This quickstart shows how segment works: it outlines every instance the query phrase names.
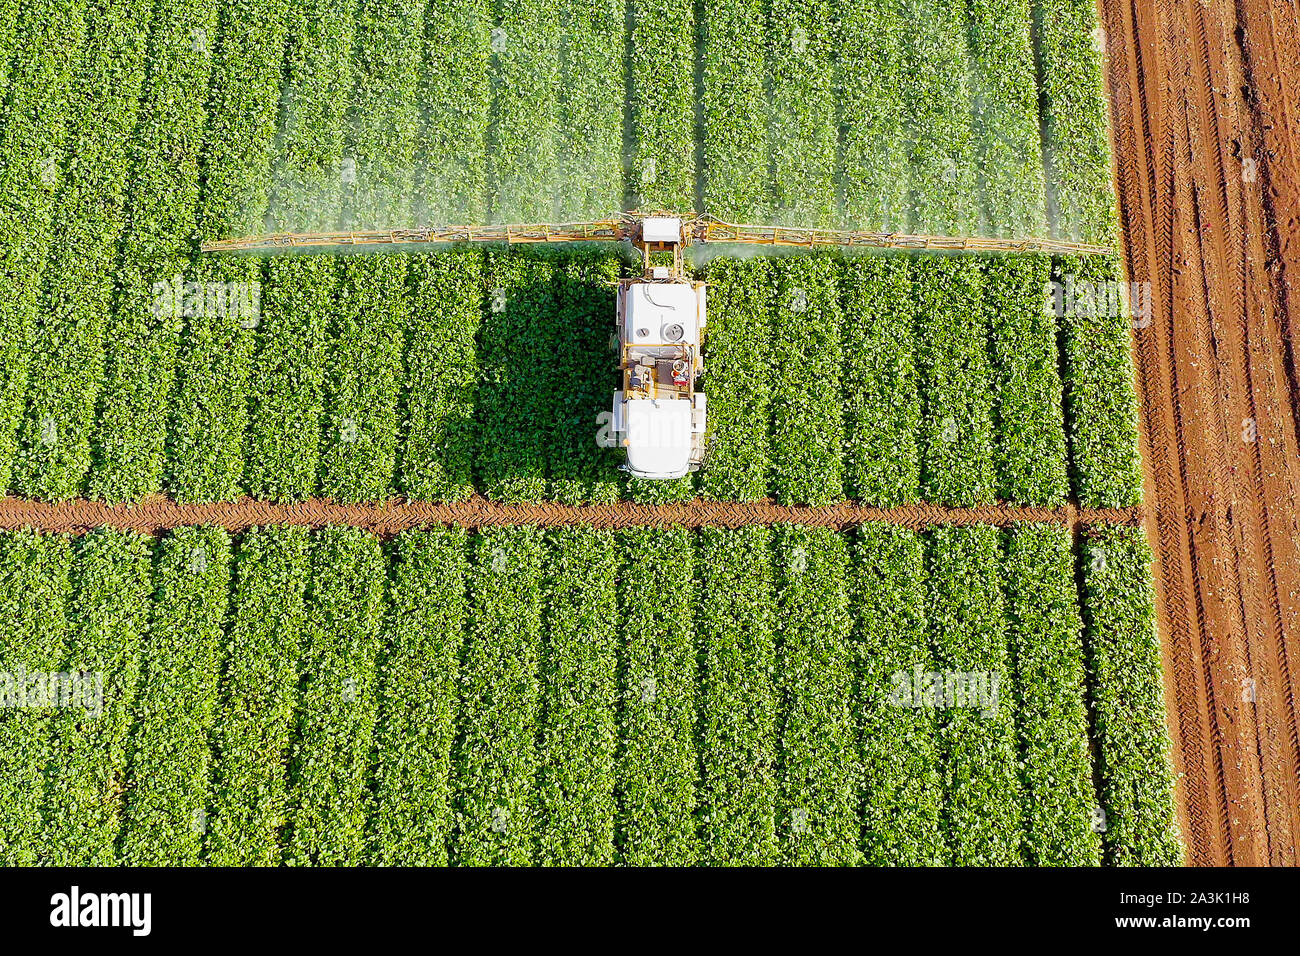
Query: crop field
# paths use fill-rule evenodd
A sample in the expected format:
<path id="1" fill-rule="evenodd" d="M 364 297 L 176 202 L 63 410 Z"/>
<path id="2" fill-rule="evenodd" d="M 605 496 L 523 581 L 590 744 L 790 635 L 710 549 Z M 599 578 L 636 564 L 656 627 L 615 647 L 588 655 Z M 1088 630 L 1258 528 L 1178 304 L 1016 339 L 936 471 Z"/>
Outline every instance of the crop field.
<path id="1" fill-rule="evenodd" d="M 702 382 L 710 416 L 704 468 L 674 482 L 630 480 L 598 438 L 617 386 L 614 284 L 641 266 L 615 245 L 402 247 L 381 253 L 199 254 L 198 241 L 263 233 L 594 220 L 632 209 L 706 213 L 731 221 L 975 236 L 1050 237 L 1115 246 L 1117 230 L 1100 51 L 1092 0 L 698 0 L 525 0 L 94 0 L 15 0 L 0 25 L 0 565 L 0 865 L 1168 865 L 1182 862 L 1144 503 L 1129 309 L 1101 299 L 1063 304 L 1062 289 L 1118 286 L 1119 256 L 690 249 L 686 268 L 709 285 Z M 110 517 L 160 508 L 202 509 L 201 516 L 132 532 Z M 371 518 L 390 509 L 449 506 L 465 513 L 395 529 Z M 23 516 L 64 505 L 73 518 L 56 526 Z M 261 506 L 280 508 L 285 523 L 233 517 Z M 642 521 L 569 520 L 602 508 Z"/>
<path id="2" fill-rule="evenodd" d="M 236 376 L 234 354 L 191 325 L 178 339 L 190 356 L 164 391 L 151 363 L 95 369 L 87 390 L 102 395 L 95 408 L 28 404 L 24 433 L 10 466 L 12 494 L 34 498 L 134 501 L 159 492 L 186 502 L 231 500 L 242 495 L 271 500 L 462 500 L 474 492 L 505 502 L 711 499 L 822 505 L 850 498 L 879 506 L 911 503 L 1060 505 L 1072 496 L 1087 507 L 1129 508 L 1140 500 L 1136 424 L 1125 315 L 1057 318 L 1044 305 L 1044 289 L 1053 275 L 1097 266 L 1035 255 L 958 258 L 820 254 L 758 259 L 713 258 L 698 271 L 710 282 L 710 326 L 704 353 L 713 424 L 708 467 L 698 475 L 662 486 L 630 483 L 594 439 L 616 383 L 609 341 L 614 279 L 628 268 L 612 251 L 545 253 L 471 250 L 428 254 L 285 258 L 252 263 L 262 293 L 255 327 L 236 326 L 244 369 Z M 129 418 L 129 407 L 152 389 L 151 414 Z M 197 352 L 207 348 L 214 366 L 199 371 Z"/>
<path id="3" fill-rule="evenodd" d="M 271 864 L 915 863 L 1160 864 L 1180 859 L 1173 821 L 1146 545 L 1137 529 L 1109 529 L 1073 555 L 1067 530 L 1044 525 L 915 531 L 868 524 L 848 533 L 796 527 L 614 532 L 585 528 L 410 531 L 384 543 L 357 529 L 258 528 L 233 538 L 217 528 L 186 528 L 155 539 L 103 528 L 80 537 L 5 532 L 0 606 L 11 628 L 0 661 L 8 673 L 105 669 L 101 709 L 31 708 L 2 714 L 0 863 Z M 952 671 L 995 675 L 982 709 L 946 710 L 927 705 L 925 675 Z"/>

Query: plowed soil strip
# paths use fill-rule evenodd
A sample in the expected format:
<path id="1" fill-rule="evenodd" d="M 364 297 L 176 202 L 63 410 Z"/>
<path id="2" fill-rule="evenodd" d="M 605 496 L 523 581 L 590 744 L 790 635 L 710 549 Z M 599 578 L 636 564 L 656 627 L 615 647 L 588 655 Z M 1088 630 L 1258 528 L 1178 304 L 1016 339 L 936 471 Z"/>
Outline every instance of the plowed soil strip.
<path id="1" fill-rule="evenodd" d="M 1300 304 L 1288 278 L 1299 266 L 1300 159 L 1293 133 L 1294 65 L 1300 54 L 1295 2 L 1264 0 L 1206 3 L 1189 0 L 1101 0 L 1108 45 L 1118 188 L 1130 279 L 1150 283 L 1154 314 L 1134 334 L 1150 539 L 1157 549 L 1156 582 L 1185 835 L 1193 864 L 1294 864 L 1300 829 L 1300 742 L 1296 706 L 1300 666 L 1300 451 L 1297 446 L 1297 396 L 1293 311 Z"/>
<path id="2" fill-rule="evenodd" d="M 768 501 L 741 503 L 698 500 L 669 504 L 618 503 L 585 505 L 552 503 L 508 504 L 477 497 L 454 503 L 413 502 L 398 499 L 379 503 L 341 503 L 320 498 L 298 503 L 279 503 L 249 499 L 219 503 L 184 504 L 158 496 L 135 504 L 114 504 L 84 500 L 48 502 L 14 498 L 0 499 L 0 529 L 80 534 L 101 526 L 152 534 L 185 526 L 214 525 L 235 533 L 255 526 L 295 525 L 318 528 L 334 525 L 359 526 L 384 538 L 412 528 L 447 526 L 474 528 L 511 525 L 561 526 L 581 524 L 603 528 L 716 526 L 731 528 L 754 524 L 796 524 L 843 529 L 869 522 L 888 522 L 915 529 L 944 525 L 1009 525 L 1026 522 L 1052 523 L 1073 528 L 1102 524 L 1137 525 L 1142 521 L 1141 509 L 1042 508 L 1000 505 L 964 508 L 925 504 L 887 508 L 872 507 L 849 502 L 819 507 L 781 505 Z"/>

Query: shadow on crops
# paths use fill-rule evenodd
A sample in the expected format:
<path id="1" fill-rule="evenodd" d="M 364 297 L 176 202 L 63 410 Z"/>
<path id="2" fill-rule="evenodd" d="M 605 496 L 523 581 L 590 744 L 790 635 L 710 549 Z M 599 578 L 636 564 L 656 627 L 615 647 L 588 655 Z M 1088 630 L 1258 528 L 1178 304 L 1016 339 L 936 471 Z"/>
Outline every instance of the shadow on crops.
<path id="1" fill-rule="evenodd" d="M 609 409 L 616 384 L 616 353 L 610 346 L 615 327 L 615 296 L 608 280 L 618 275 L 618 258 L 600 249 L 564 250 L 503 250 L 490 253 L 486 268 L 486 306 L 479 338 L 480 375 L 474 414 L 478 438 L 475 475 L 480 491 L 496 500 L 525 501 L 551 497 L 571 503 L 610 498 L 619 483 L 616 453 L 596 445 L 600 413 Z"/>

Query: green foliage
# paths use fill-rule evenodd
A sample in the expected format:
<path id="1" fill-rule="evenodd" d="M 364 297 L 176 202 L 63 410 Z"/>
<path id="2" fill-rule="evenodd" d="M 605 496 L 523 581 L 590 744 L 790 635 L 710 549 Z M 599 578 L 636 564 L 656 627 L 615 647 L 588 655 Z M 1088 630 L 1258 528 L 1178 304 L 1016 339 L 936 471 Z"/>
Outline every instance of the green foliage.
<path id="1" fill-rule="evenodd" d="M 690 533 L 681 528 L 657 530 L 637 528 L 620 533 L 625 559 L 619 583 L 619 600 L 622 618 L 620 673 L 622 677 L 616 798 L 620 812 L 616 839 L 619 861 L 632 866 L 691 865 L 703 855 L 696 827 L 697 788 L 700 774 L 696 745 L 696 650 L 692 623 L 694 562 Z"/>
<path id="2" fill-rule="evenodd" d="M 514 502 L 540 500 L 546 494 L 547 437 L 546 414 L 554 381 L 549 364 L 552 360 L 550 331 L 559 319 L 554 287 L 554 258 L 504 250 L 490 253 L 485 267 L 488 304 L 479 337 L 479 370 L 477 449 L 476 470 L 484 493 L 491 498 Z"/>
<path id="3" fill-rule="evenodd" d="M 850 633 L 847 551 L 843 537 L 828 529 L 792 526 L 778 529 L 776 540 L 778 570 L 777 609 L 782 625 L 777 667 L 780 702 L 780 798 L 778 812 L 778 836 L 784 862 L 792 865 L 856 865 L 860 860 L 858 806 L 859 765 L 856 758 L 852 697 L 854 672 Z"/>
<path id="4" fill-rule="evenodd" d="M 625 3 L 621 0 L 558 0 L 561 30 L 560 43 L 561 73 L 557 96 L 558 106 L 556 141 L 559 187 L 554 206 L 561 221 L 603 219 L 622 208 L 623 192 L 623 152 L 625 77 Z"/>
<path id="5" fill-rule="evenodd" d="M 462 667 L 462 733 L 452 760 L 456 784 L 453 860 L 460 865 L 527 865 L 533 862 L 539 828 L 539 808 L 536 784 L 539 761 L 537 746 L 541 704 L 539 669 L 542 634 L 542 533 L 534 527 L 487 528 L 477 539 L 471 581 L 472 628 Z"/>
<path id="6" fill-rule="evenodd" d="M 38 705 L 48 700 L 40 689 L 48 685 L 35 679 L 58 671 L 66 658 L 68 634 L 67 608 L 72 551 L 66 536 L 38 536 L 26 531 L 0 534 L 0 562 L 6 571 L 0 578 L 0 619 L 5 622 L 5 638 L 0 644 L 0 691 L 11 706 L 0 707 L 0 864 L 7 866 L 32 866 L 59 852 L 48 845 L 43 801 L 44 789 L 43 773 L 58 753 L 50 737 L 56 718 L 51 707 Z M 50 821 L 51 833 L 64 831 L 57 821 Z"/>
<path id="7" fill-rule="evenodd" d="M 766 117 L 769 107 L 766 92 L 765 4 L 760 0 L 707 0 L 703 5 L 703 21 L 698 26 L 703 42 L 702 87 L 700 91 L 703 113 L 703 186 L 704 210 L 723 219 L 746 222 L 766 222 L 769 205 L 767 190 L 770 177 L 767 124 L 756 120 Z"/>
<path id="8" fill-rule="evenodd" d="M 984 260 L 983 302 L 992 331 L 992 375 L 996 396 L 994 410 L 996 441 L 994 451 L 999 499 L 1031 505 L 1058 505 L 1069 496 L 1056 327 L 1052 312 L 1044 306 L 1044 291 L 1050 278 L 1050 260 L 1041 256 L 1006 256 Z"/>
<path id="9" fill-rule="evenodd" d="M 909 266 L 906 258 L 889 256 L 863 256 L 844 259 L 840 275 L 841 308 L 843 315 L 843 353 L 845 485 L 851 497 L 884 507 L 916 501 L 920 482 L 917 436 L 920 417 Z"/>
<path id="10" fill-rule="evenodd" d="M 163 541 L 155 562 L 154 611 L 144 655 L 144 672 L 136 705 L 126 783 L 126 810 L 118 848 L 118 862 L 134 866 L 159 865 L 192 865 L 198 862 L 208 824 L 210 773 L 209 736 L 217 719 L 219 666 L 223 656 L 223 627 L 230 585 L 230 539 L 224 530 L 210 527 L 178 529 Z"/>
<path id="11" fill-rule="evenodd" d="M 493 67 L 491 122 L 488 132 L 487 181 L 489 192 L 489 216 L 492 222 L 546 222 L 556 220 L 558 178 L 556 136 L 559 107 L 560 0 L 523 0 L 500 7 L 499 18 L 490 38 Z"/>
<path id="12" fill-rule="evenodd" d="M 836 37 L 833 0 L 770 0 L 766 34 L 771 94 L 769 121 L 769 143 L 772 171 L 769 219 L 776 223 L 800 226 L 829 226 L 836 220 L 837 202 L 835 178 L 838 127 L 834 94 Z"/>
<path id="13" fill-rule="evenodd" d="M 354 165 L 343 179 L 343 226 L 348 229 L 403 228 L 409 225 L 414 179 L 414 158 L 421 125 L 417 92 L 420 79 L 421 33 L 412 27 L 425 12 L 425 0 L 358 0 L 355 27 L 356 43 L 351 74 L 353 85 L 347 134 L 348 154 Z"/>
<path id="14" fill-rule="evenodd" d="M 272 195 L 268 220 L 276 231 L 311 231 L 335 228 L 339 222 L 346 172 L 359 179 L 360 169 L 355 157 L 349 156 L 352 166 L 344 168 L 345 115 L 352 86 L 351 57 L 354 41 L 356 0 L 307 0 L 288 7 L 288 41 L 285 53 L 287 79 L 275 148 Z"/>
<path id="15" fill-rule="evenodd" d="M 616 309 L 613 283 L 619 276 L 620 259 L 602 252 L 585 251 L 557 261 L 554 276 L 555 313 L 550 333 L 553 340 L 549 365 L 550 434 L 547 439 L 551 496 L 557 500 L 572 503 L 616 501 L 621 488 L 617 453 L 597 445 L 599 425 L 611 415 L 611 396 L 620 383 L 615 350 L 609 349 Z"/>
<path id="16" fill-rule="evenodd" d="M 71 126 L 62 182 L 53 217 L 54 238 L 42 282 L 41 312 L 29 361 L 31 370 L 15 485 L 23 495 L 48 499 L 67 499 L 77 496 L 90 463 L 89 433 L 103 377 L 103 331 L 112 291 L 112 267 L 118 236 L 124 225 L 123 209 L 129 142 L 134 127 L 143 78 L 151 5 L 121 0 L 108 0 L 89 9 L 86 45 L 73 56 L 78 63 L 68 106 L 77 121 Z"/>
<path id="17" fill-rule="evenodd" d="M 537 863 L 544 865 L 600 865 L 613 863 L 616 807 L 614 796 L 617 735 L 618 676 L 617 671 L 618 623 L 616 592 L 618 556 L 614 532 L 577 527 L 558 529 L 548 535 L 550 545 L 544 567 L 544 626 L 547 639 L 541 653 L 542 695 L 539 745 Z"/>
<path id="18" fill-rule="evenodd" d="M 177 0 L 157 7 L 148 52 L 149 67 L 144 83 L 136 132 L 130 145 L 131 168 L 128 179 L 117 293 L 104 320 L 104 381 L 100 391 L 97 420 L 91 434 L 92 469 L 88 481 L 88 496 L 111 500 L 134 500 L 162 489 L 170 399 L 183 316 L 158 311 L 154 283 L 166 283 L 186 272 L 199 192 L 200 148 L 206 122 L 205 107 L 211 63 L 211 42 L 216 26 L 216 0 Z"/>
<path id="19" fill-rule="evenodd" d="M 1019 864 L 1022 835 L 1021 805 L 1017 792 L 1017 749 L 1012 713 L 1012 668 L 1009 660 L 1000 569 L 998 531 L 990 526 L 938 528 L 929 533 L 927 543 L 927 612 L 934 662 L 947 687 L 951 674 L 984 675 L 985 689 L 993 689 L 993 700 L 978 701 L 984 706 L 954 706 L 951 700 L 938 714 L 945 792 L 944 823 L 954 866 L 1003 866 Z"/>
<path id="20" fill-rule="evenodd" d="M 54 233 L 51 228 L 69 131 L 78 118 L 73 113 L 77 100 L 72 91 L 78 60 L 68 52 L 83 49 L 86 30 L 85 3 L 80 0 L 34 0 L 23 5 L 17 27 L 17 40 L 0 125 L 0 220 L 6 225 L 0 232 L 0 281 L 5 293 L 0 298 L 0 488 L 8 488 L 25 407 L 32 350 L 35 341 L 41 278 Z"/>
<path id="21" fill-rule="evenodd" d="M 979 231 L 981 235 L 1015 236 L 1044 235 L 1046 228 L 1045 189 L 1034 56 L 1030 27 L 1029 0 L 966 0 L 977 177 L 982 198 Z"/>
<path id="22" fill-rule="evenodd" d="M 284 501 L 310 498 L 316 490 L 328 356 L 327 324 L 332 312 L 337 282 L 336 262 L 331 258 L 294 256 L 271 259 L 267 265 L 267 287 L 261 306 L 258 337 L 248 386 L 249 423 L 244 438 L 244 485 L 252 497 Z"/>
<path id="23" fill-rule="evenodd" d="M 368 827 L 369 861 L 384 865 L 446 865 L 451 827 L 451 749 L 457 728 L 459 656 L 465 641 L 468 611 L 466 597 L 467 543 L 465 532 L 457 528 L 406 532 L 398 538 L 394 556 L 393 580 L 384 625 L 385 648 L 379 662 L 380 712 L 375 734 L 376 765 Z"/>
<path id="24" fill-rule="evenodd" d="M 628 182 L 632 206 L 648 211 L 660 208 L 689 211 L 696 205 L 694 64 L 696 51 L 694 7 L 669 0 L 630 0 L 632 22 L 631 103 L 633 146 Z"/>
<path id="25" fill-rule="evenodd" d="M 386 570 L 380 542 L 358 528 L 328 527 L 315 538 L 311 552 L 312 579 L 307 590 L 307 611 L 299 670 L 301 694 L 290 761 L 289 822 L 284 857 L 289 865 L 357 865 L 365 860 L 365 831 L 373 732 L 377 713 L 376 660 L 379 649 Z"/>
<path id="26" fill-rule="evenodd" d="M 907 27 L 902 67 L 909 80 L 904 87 L 904 136 L 909 145 L 910 181 L 910 229 L 914 232 L 944 235 L 971 235 L 977 231 L 979 202 L 973 139 L 969 60 L 963 18 L 940 0 L 908 0 L 904 12 Z"/>
<path id="27" fill-rule="evenodd" d="M 919 438 L 923 500 L 952 505 L 970 505 L 992 501 L 995 494 L 992 407 L 992 375 L 989 365 L 987 320 L 981 307 L 982 275 L 977 258 L 936 256 L 913 263 L 912 278 L 916 324 L 916 358 L 922 401 L 922 418 Z"/>
<path id="28" fill-rule="evenodd" d="M 484 255 L 478 249 L 434 255 L 413 256 L 410 260 L 410 306 L 405 333 L 405 391 L 402 406 L 402 443 L 397 485 L 402 494 L 413 500 L 461 500 L 472 492 L 472 461 L 475 449 L 474 414 L 478 374 L 478 360 L 475 337 L 482 320 L 484 285 Z"/>
<path id="29" fill-rule="evenodd" d="M 486 221 L 486 147 L 491 99 L 491 17 L 489 0 L 429 0 L 424 17 L 422 66 L 419 75 L 416 99 L 421 119 L 417 134 L 415 158 L 416 190 L 414 214 L 418 224 L 478 223 Z M 414 33 L 415 23 L 407 27 Z"/>
<path id="30" fill-rule="evenodd" d="M 1070 532 L 1050 525 L 1023 525 L 1006 532 L 1003 570 L 1009 640 L 1014 661 L 1016 698 L 1015 713 L 1019 743 L 1026 863 L 1038 866 L 1094 866 L 1100 864 L 1101 842 L 1094 817 L 1097 808 L 1088 749 L 1088 717 L 1084 696 L 1085 668 L 1081 638 L 1082 628 L 1074 579 Z"/>
<path id="31" fill-rule="evenodd" d="M 704 495 L 719 500 L 755 500 L 767 496 L 770 467 L 769 426 L 773 386 L 772 381 L 771 303 L 776 290 L 770 261 L 760 258 L 744 260 L 715 259 L 706 271 L 708 322 L 704 342 L 705 375 L 702 385 L 708 397 L 709 442 L 707 463 L 701 476 Z"/>
<path id="32" fill-rule="evenodd" d="M 906 85 L 898 80 L 906 74 L 909 17 L 900 0 L 840 0 L 838 14 L 840 31 L 834 94 L 839 104 L 842 177 L 842 213 L 844 225 L 853 228 L 903 232 L 909 224 L 909 154 L 904 111 Z"/>
<path id="33" fill-rule="evenodd" d="M 843 413 L 839 379 L 842 363 L 840 313 L 835 258 L 825 254 L 781 259 L 776 265 L 776 289 L 773 309 L 772 482 L 777 499 L 784 503 L 824 504 L 843 499 Z"/>
<path id="34" fill-rule="evenodd" d="M 46 775 L 45 864 L 63 866 L 111 866 L 115 861 L 114 846 L 121 826 L 128 745 L 142 665 L 142 651 L 148 635 L 152 585 L 150 540 L 141 535 L 99 528 L 77 540 L 71 578 L 72 596 L 69 612 L 69 654 L 63 671 L 93 675 L 103 695 L 95 708 L 61 709 L 53 718 L 54 751 Z"/>
<path id="35" fill-rule="evenodd" d="M 310 572 L 309 533 L 301 527 L 274 527 L 249 531 L 240 540 L 235 561 L 236 586 L 227 640 L 228 660 L 219 685 L 221 718 L 213 735 L 211 819 L 205 843 L 207 863 L 232 866 L 273 866 L 281 860 L 280 832 L 287 820 L 288 794 L 286 773 L 298 694 L 300 643 L 307 624 L 305 593 Z"/>
<path id="36" fill-rule="evenodd" d="M 338 304 L 330 331 L 331 344 L 326 391 L 326 422 L 322 436 L 320 487 L 325 496 L 345 501 L 380 501 L 390 497 L 395 470 L 403 333 L 411 305 L 404 291 L 408 257 L 360 255 L 343 260 Z"/>
<path id="37" fill-rule="evenodd" d="M 1085 632 L 1099 779 L 1106 826 L 1104 837 L 1107 863 L 1124 866 L 1177 866 L 1184 862 L 1174 809 L 1174 781 L 1163 687 L 1160 643 L 1156 632 L 1150 551 L 1141 528 L 1114 527 L 1094 530 L 1081 549 Z"/>
<path id="38" fill-rule="evenodd" d="M 854 702 L 861 716 L 863 862 L 873 865 L 904 866 L 942 866 L 949 858 L 942 830 L 943 785 L 933 709 L 899 705 L 894 695 L 899 677 L 933 671 L 933 658 L 927 641 L 925 572 L 921 536 L 915 532 L 888 524 L 867 524 L 858 530 L 852 553 L 850 592 L 853 610 L 857 681 Z"/>
<path id="39" fill-rule="evenodd" d="M 1092 0 L 1033 0 L 1033 14 L 1036 24 L 1038 63 L 1045 109 L 1043 117 L 1049 191 L 1049 212 L 1056 237 L 1112 245 L 1117 239 L 1118 226 L 1112 176 L 1106 95 L 1103 75 L 1097 9 Z"/>
<path id="40" fill-rule="evenodd" d="M 289 0 L 222 0 L 221 37 L 192 36 L 192 44 L 202 47 L 211 44 L 214 51 L 203 164 L 203 190 L 198 211 L 199 234 L 207 238 L 250 235 L 263 231 L 273 179 L 273 159 L 286 38 L 293 15 Z"/>
<path id="41" fill-rule="evenodd" d="M 1056 275 L 1063 305 L 1066 414 L 1075 495 L 1083 505 L 1094 507 L 1123 507 L 1139 504 L 1142 494 L 1135 397 L 1131 353 L 1132 326 L 1124 308 L 1111 308 L 1089 297 L 1087 290 L 1113 290 L 1123 276 L 1117 258 L 1107 256 L 1084 259 L 1066 258 L 1057 260 Z M 1070 282 L 1074 283 L 1075 295 L 1070 295 Z"/>
<path id="42" fill-rule="evenodd" d="M 178 501 L 234 501 L 238 497 L 244 466 L 243 441 L 248 418 L 247 395 L 256 317 L 216 306 L 205 293 L 205 304 L 192 312 L 186 305 L 185 330 L 177 361 L 176 392 L 172 401 L 172 420 L 169 442 L 170 492 Z M 261 289 L 263 263 L 251 258 L 222 258 L 202 261 L 195 271 L 196 281 L 207 287 L 226 288 Z"/>
<path id="43" fill-rule="evenodd" d="M 778 697 L 773 679 L 777 662 L 774 629 L 776 616 L 771 555 L 772 535 L 767 527 L 754 526 L 732 530 L 705 527 L 699 533 L 699 599 L 696 624 L 700 644 L 699 731 L 703 775 L 699 793 L 704 859 L 709 864 L 772 865 L 779 861 L 776 830 Z"/>

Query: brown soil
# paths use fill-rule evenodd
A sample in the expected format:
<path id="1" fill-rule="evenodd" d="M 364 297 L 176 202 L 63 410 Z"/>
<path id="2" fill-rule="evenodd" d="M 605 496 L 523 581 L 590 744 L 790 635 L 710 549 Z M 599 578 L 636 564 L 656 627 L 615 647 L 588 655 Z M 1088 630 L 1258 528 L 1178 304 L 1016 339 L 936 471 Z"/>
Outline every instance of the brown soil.
<path id="1" fill-rule="evenodd" d="M 1288 278 L 1300 273 L 1300 144 L 1294 136 L 1300 92 L 1300 36 L 1296 0 L 1100 0 L 1107 33 L 1119 196 L 1130 278 L 1152 283 L 1153 322 L 1135 333 L 1135 361 L 1142 416 L 1148 531 L 1154 547 L 1168 698 L 1189 861 L 1199 865 L 1294 864 L 1300 827 L 1300 751 L 1296 705 L 1300 668 L 1300 456 L 1297 452 L 1296 344 L 1290 320 L 1300 302 Z"/>
<path id="2" fill-rule="evenodd" d="M 959 509 L 927 504 L 880 509 L 847 502 L 822 507 L 786 506 L 767 501 L 737 503 L 696 500 L 677 504 L 640 504 L 628 502 L 595 505 L 533 504 L 506 504 L 476 497 L 463 502 L 438 503 L 392 500 L 387 502 L 346 504 L 319 498 L 299 503 L 277 503 L 248 499 L 223 503 L 181 504 L 158 495 L 136 504 L 113 504 L 83 500 L 48 502 L 14 498 L 0 498 L 0 529 L 21 529 L 78 534 L 103 526 L 152 534 L 183 526 L 214 525 L 236 532 L 257 526 L 288 524 L 317 528 L 341 524 L 364 528 L 385 537 L 413 528 L 451 525 L 474 528 L 508 525 L 560 526 L 586 523 L 600 528 L 699 526 L 736 527 L 753 524 L 793 523 L 841 529 L 876 520 L 914 528 L 942 525 L 988 524 L 1001 526 L 1022 522 L 1047 522 L 1071 527 L 1100 524 L 1140 524 L 1141 509 L 1036 508 L 1002 505 Z"/>

